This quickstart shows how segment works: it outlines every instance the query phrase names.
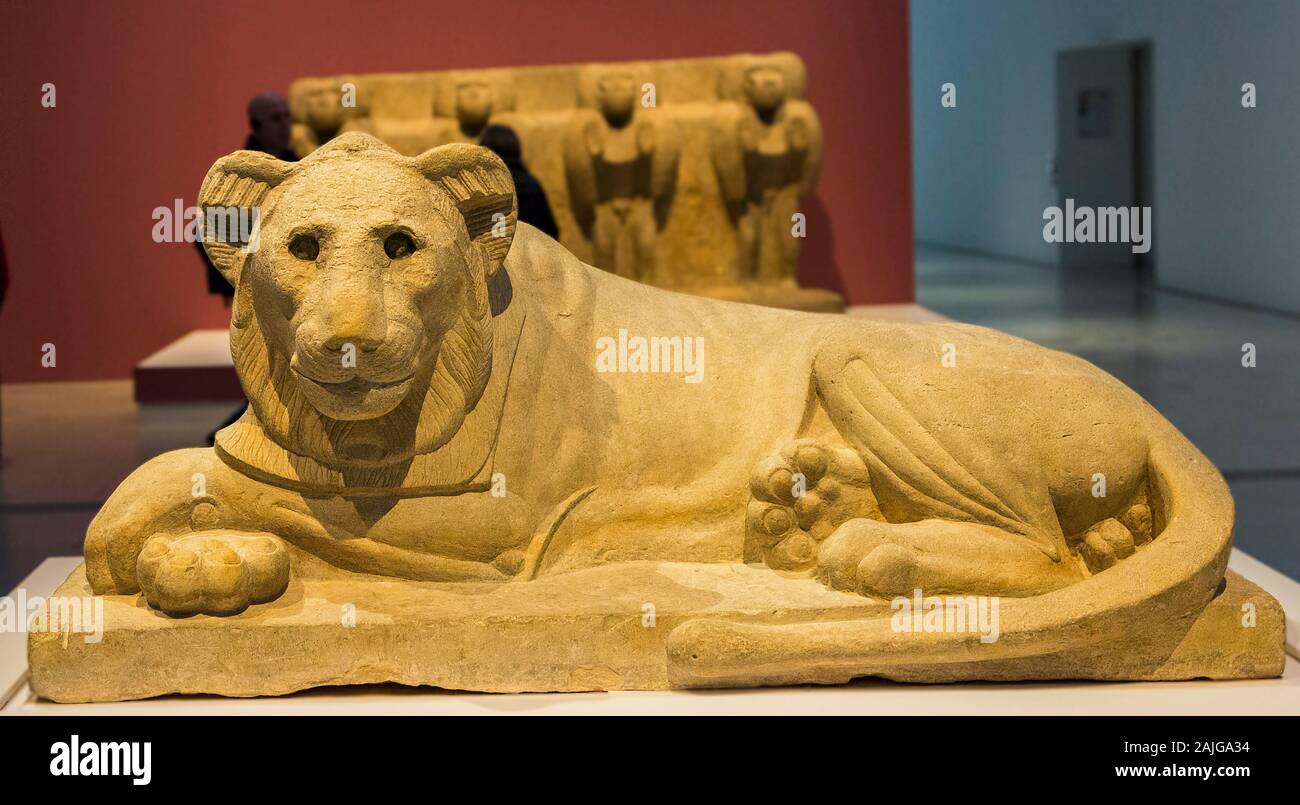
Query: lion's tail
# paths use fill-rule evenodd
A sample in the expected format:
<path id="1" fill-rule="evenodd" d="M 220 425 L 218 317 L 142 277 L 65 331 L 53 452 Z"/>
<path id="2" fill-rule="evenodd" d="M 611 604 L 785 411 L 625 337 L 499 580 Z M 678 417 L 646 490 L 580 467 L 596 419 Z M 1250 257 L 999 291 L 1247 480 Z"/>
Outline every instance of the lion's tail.
<path id="1" fill-rule="evenodd" d="M 890 612 L 864 619 L 777 625 L 700 618 L 683 623 L 668 636 L 667 646 L 670 681 L 680 687 L 711 687 L 808 682 L 840 683 L 859 676 L 881 676 L 900 680 L 939 681 L 962 679 L 1117 678 L 1140 675 L 1133 648 L 1180 637 L 1212 599 L 1224 577 L 1232 541 L 1233 503 L 1226 483 L 1210 461 L 1169 424 L 1159 419 L 1150 460 L 1153 517 L 1163 529 L 1150 545 L 1114 567 L 1071 586 L 1036 597 L 999 600 L 999 636 L 994 642 L 982 642 L 978 633 L 894 631 Z"/>

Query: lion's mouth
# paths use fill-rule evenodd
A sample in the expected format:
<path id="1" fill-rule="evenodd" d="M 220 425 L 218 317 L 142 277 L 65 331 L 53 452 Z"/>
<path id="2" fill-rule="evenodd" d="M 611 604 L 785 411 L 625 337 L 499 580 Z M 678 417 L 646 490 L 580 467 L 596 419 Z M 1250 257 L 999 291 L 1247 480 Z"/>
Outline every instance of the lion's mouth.
<path id="1" fill-rule="evenodd" d="M 294 371 L 301 378 L 325 390 L 342 395 L 349 395 L 362 394 L 370 391 L 393 388 L 408 384 L 413 380 L 414 375 L 410 375 L 404 378 L 392 381 L 376 381 L 357 376 L 349 380 L 341 382 L 326 382 L 311 377 L 301 372 L 295 366 Z"/>
<path id="2" fill-rule="evenodd" d="M 299 371 L 294 366 L 294 373 L 307 397 L 320 412 L 333 419 L 352 420 L 373 418 L 384 415 L 391 411 L 406 398 L 414 382 L 415 374 L 393 381 L 377 381 L 358 376 L 343 382 L 328 382 L 317 380 Z"/>

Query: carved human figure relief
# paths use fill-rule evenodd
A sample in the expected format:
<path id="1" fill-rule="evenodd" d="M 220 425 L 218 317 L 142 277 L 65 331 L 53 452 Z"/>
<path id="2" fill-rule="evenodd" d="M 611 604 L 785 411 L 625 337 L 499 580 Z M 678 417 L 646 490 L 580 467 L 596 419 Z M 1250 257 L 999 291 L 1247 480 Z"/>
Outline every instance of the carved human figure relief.
<path id="1" fill-rule="evenodd" d="M 489 124 L 495 111 L 495 95 L 493 87 L 489 81 L 468 77 L 458 83 L 455 90 L 456 104 L 455 108 L 456 116 L 455 141 L 474 143 L 478 142 L 484 128 Z"/>
<path id="2" fill-rule="evenodd" d="M 484 129 L 492 123 L 508 123 L 514 97 L 508 74 L 498 71 L 454 71 L 441 76 L 426 87 L 404 85 L 402 99 L 411 102 L 418 98 L 430 99 L 427 107 L 417 110 L 404 108 L 400 116 L 389 115 L 369 120 L 366 128 L 347 129 L 372 133 L 403 155 L 414 156 L 441 145 L 452 143 L 478 143 Z"/>
<path id="3" fill-rule="evenodd" d="M 478 143 L 484 130 L 490 125 L 496 123 L 511 125 L 515 99 L 515 90 L 511 73 L 499 70 L 471 71 L 451 71 L 436 81 L 432 125 L 424 138 L 413 141 L 402 153 L 417 155 L 431 148 L 450 143 Z"/>
<path id="4" fill-rule="evenodd" d="M 301 159 L 338 135 L 349 131 L 370 132 L 368 99 L 362 79 L 346 76 L 338 79 L 320 78 L 299 79 L 290 89 L 289 98 L 293 122 L 291 144 L 293 150 Z"/>
<path id="5" fill-rule="evenodd" d="M 802 235 L 799 225 L 800 199 L 815 188 L 822 155 L 822 135 L 819 120 L 810 105 L 792 95 L 787 68 L 777 60 L 747 59 L 741 73 L 741 101 L 731 118 L 724 118 L 714 137 L 714 159 L 720 185 L 731 209 L 737 232 L 741 278 L 760 281 L 792 280 L 796 272 Z"/>
<path id="6" fill-rule="evenodd" d="M 592 243 L 595 265 L 627 278 L 651 282 L 656 275 L 656 242 L 663 212 L 658 206 L 669 197 L 677 160 L 670 132 L 655 123 L 650 113 L 640 108 L 642 81 L 633 69 L 602 69 L 594 78 L 594 110 L 581 110 L 574 115 L 566 142 L 565 163 L 571 201 L 577 221 Z"/>

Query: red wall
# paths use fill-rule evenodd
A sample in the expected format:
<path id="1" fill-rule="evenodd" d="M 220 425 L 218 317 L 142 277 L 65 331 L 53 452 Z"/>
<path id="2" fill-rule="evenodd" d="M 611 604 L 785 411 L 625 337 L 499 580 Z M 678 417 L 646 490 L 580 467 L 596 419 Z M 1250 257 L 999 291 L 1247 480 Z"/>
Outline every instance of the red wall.
<path id="1" fill-rule="evenodd" d="M 310 3 L 262 2 L 5 2 L 0 14 L 0 110 L 0 216 L 12 285 L 0 319 L 0 358 L 5 382 L 127 377 L 136 361 L 192 328 L 226 326 L 229 317 L 218 298 L 206 293 L 204 274 L 192 244 L 153 243 L 151 211 L 180 197 L 190 204 L 213 159 L 241 146 L 246 133 L 244 106 L 257 91 L 285 91 L 291 80 L 308 75 L 699 56 L 789 50 L 799 53 L 809 68 L 809 98 L 824 122 L 826 151 L 818 198 L 811 203 L 801 283 L 838 289 L 853 303 L 911 301 L 913 285 L 906 0 L 817 1 L 598 0 L 457 2 L 314 0 Z M 57 86 L 57 108 L 41 108 L 41 87 L 47 81 Z M 40 367 L 41 344 L 57 346 L 57 368 Z"/>

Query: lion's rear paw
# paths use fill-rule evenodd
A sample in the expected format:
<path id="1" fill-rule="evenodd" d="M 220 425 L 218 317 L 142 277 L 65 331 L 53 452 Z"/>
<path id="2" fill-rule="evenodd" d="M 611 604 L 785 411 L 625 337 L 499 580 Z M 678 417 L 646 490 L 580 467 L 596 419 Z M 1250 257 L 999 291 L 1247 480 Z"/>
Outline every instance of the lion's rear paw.
<path id="1" fill-rule="evenodd" d="M 814 439 L 805 438 L 792 441 L 757 466 L 750 481 L 753 497 L 748 505 L 746 531 L 747 555 L 755 548 L 769 566 L 786 570 L 807 570 L 815 565 L 819 544 L 833 533 L 839 525 L 853 518 L 880 518 L 880 512 L 870 486 L 868 470 L 860 456 L 851 449 L 830 447 Z"/>
<path id="2" fill-rule="evenodd" d="M 920 591 L 925 595 L 984 595 L 1027 597 L 1055 590 L 1081 579 L 1075 565 L 1052 560 L 1030 540 L 990 526 L 973 523 L 935 519 L 903 523 L 856 519 L 842 525 L 820 548 L 816 577 L 829 587 L 886 600 Z"/>
<path id="3" fill-rule="evenodd" d="M 141 589 L 151 607 L 174 616 L 199 614 L 228 615 L 240 612 L 251 604 L 267 602 L 279 597 L 287 587 L 290 566 L 288 552 L 281 539 L 268 534 L 249 534 L 224 531 L 205 531 L 174 538 L 161 535 L 151 538 L 143 547 L 137 562 L 137 575 Z"/>

